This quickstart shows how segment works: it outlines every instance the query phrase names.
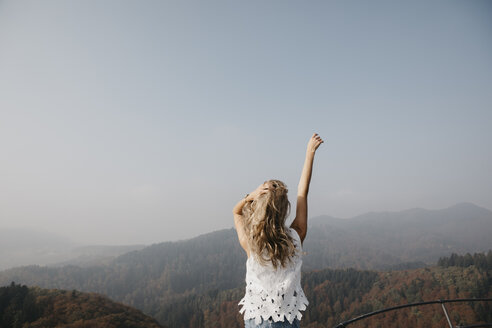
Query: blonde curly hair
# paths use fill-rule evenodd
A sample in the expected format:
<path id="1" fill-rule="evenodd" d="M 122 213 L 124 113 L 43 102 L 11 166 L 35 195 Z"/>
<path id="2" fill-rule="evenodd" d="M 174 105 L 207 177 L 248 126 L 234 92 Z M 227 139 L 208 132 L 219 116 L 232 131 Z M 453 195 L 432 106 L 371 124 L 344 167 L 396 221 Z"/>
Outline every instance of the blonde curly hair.
<path id="1" fill-rule="evenodd" d="M 243 210 L 250 249 L 254 255 L 258 258 L 259 262 L 264 265 L 270 261 L 276 269 L 280 264 L 283 268 L 289 262 L 296 252 L 296 250 L 293 239 L 285 225 L 286 219 L 290 212 L 290 203 L 287 196 L 288 191 L 287 187 L 282 181 L 276 180 L 270 180 L 266 182 L 269 186 L 267 191 L 256 198 L 253 202 L 246 204 Z"/>

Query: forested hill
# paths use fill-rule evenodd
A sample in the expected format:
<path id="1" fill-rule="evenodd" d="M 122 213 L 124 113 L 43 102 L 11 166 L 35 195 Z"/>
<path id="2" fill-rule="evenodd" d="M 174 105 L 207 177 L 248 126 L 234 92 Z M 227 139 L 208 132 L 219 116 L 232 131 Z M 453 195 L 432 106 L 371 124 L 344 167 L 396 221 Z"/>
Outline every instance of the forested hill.
<path id="1" fill-rule="evenodd" d="M 176 315 L 191 319 L 190 304 L 197 304 L 202 297 L 210 297 L 212 301 L 237 310 L 237 298 L 244 282 L 246 257 L 239 245 L 235 231 L 229 228 L 185 241 L 161 243 L 122 255 L 107 265 L 87 267 L 68 266 L 56 268 L 33 266 L 16 268 L 0 272 L 0 285 L 7 285 L 14 281 L 31 286 L 35 285 L 45 288 L 74 289 L 105 294 L 111 298 L 137 308 L 171 327 L 182 327 L 170 325 Z M 373 214 L 352 219 L 360 224 L 342 223 L 348 226 L 340 226 L 328 220 L 313 219 L 304 248 L 307 254 L 304 258 L 304 269 L 307 278 L 314 269 L 354 267 L 359 269 L 422 266 L 421 261 L 436 263 L 439 257 L 457 253 L 481 251 L 492 248 L 489 236 L 492 235 L 492 212 L 470 204 L 461 204 L 447 209 L 434 211 L 412 210 L 402 212 Z M 214 311 L 205 309 L 192 327 L 199 327 L 198 321 L 208 322 L 206 317 Z M 354 284 L 354 295 L 361 294 Z M 458 237 L 458 233 L 468 238 Z"/>
<path id="2" fill-rule="evenodd" d="M 302 319 L 303 327 L 309 328 L 332 327 L 338 323 L 368 312 L 392 306 L 430 300 L 460 298 L 492 298 L 492 250 L 487 253 L 461 256 L 455 254 L 439 260 L 440 266 L 410 270 L 386 272 L 362 271 L 351 269 L 328 269 L 303 273 L 302 285 L 310 304 Z M 244 294 L 244 284 L 231 289 L 212 289 L 205 292 L 188 291 L 179 294 L 165 292 L 157 281 L 147 281 L 142 290 L 127 295 L 126 299 L 137 304 L 139 308 L 146 308 L 145 312 L 169 327 L 184 328 L 212 327 L 217 328 L 240 328 L 245 326 L 238 310 L 238 302 Z M 440 306 L 436 305 L 413 309 L 408 309 L 385 315 L 380 315 L 349 327 L 383 327 L 387 328 L 408 327 L 422 328 L 447 326 Z M 80 308 L 88 307 L 90 315 L 98 314 L 101 320 L 109 320 L 104 304 L 107 300 L 78 292 L 48 291 L 53 296 L 46 302 L 38 302 L 43 305 L 56 304 L 43 309 L 42 313 L 66 316 L 70 314 L 71 318 L 82 318 L 85 312 L 78 313 Z M 448 307 L 455 325 L 468 325 L 488 322 L 492 322 L 492 304 L 484 302 L 473 304 L 467 303 L 453 304 Z M 20 297 L 13 298 L 22 300 L 16 308 L 23 308 L 23 314 L 17 317 L 27 320 L 32 312 L 25 310 L 32 308 L 33 301 Z M 34 289 L 37 298 L 46 294 L 45 290 Z M 0 304 L 6 304 L 2 299 L 0 287 Z M 72 327 L 99 327 L 92 325 Z M 50 327 L 45 325 L 28 327 Z M 80 304 L 73 304 L 75 298 Z M 111 311 L 112 316 L 119 311 Z"/>
<path id="3" fill-rule="evenodd" d="M 330 328 L 339 323 L 369 312 L 404 304 L 442 299 L 469 298 L 492 298 L 492 250 L 487 253 L 461 256 L 454 255 L 450 258 L 443 258 L 439 261 L 443 266 L 387 272 L 362 271 L 351 269 L 328 269 L 304 273 L 302 280 L 303 289 L 310 303 L 302 319 L 302 328 Z M 244 294 L 244 288 L 235 289 L 198 295 L 190 295 L 162 308 L 159 317 L 165 317 L 170 327 L 192 328 L 197 327 L 232 328 L 244 328 L 242 318 L 238 311 L 237 303 Z M 418 308 L 409 308 L 376 316 L 349 326 L 351 328 L 373 327 L 396 328 L 407 327 L 420 328 L 447 327 L 447 322 L 440 305 L 436 304 Z M 455 326 L 461 326 L 492 322 L 492 302 L 479 302 L 477 303 L 457 303 L 446 305 Z M 457 262 L 459 266 L 449 265 Z"/>
<path id="4" fill-rule="evenodd" d="M 303 266 L 304 272 L 316 269 L 353 267 L 359 269 L 387 269 L 392 267 L 407 268 L 413 265 L 422 266 L 426 263 L 436 263 L 439 258 L 450 254 L 485 251 L 492 248 L 492 212 L 471 204 L 460 204 L 446 209 L 429 211 L 418 209 L 400 212 L 375 213 L 346 220 L 313 219 L 304 246 L 306 253 Z M 17 268 L 0 272 L 0 285 L 8 284 L 12 281 L 49 288 L 78 289 L 103 293 L 134 306 L 133 300 L 138 299 L 138 294 L 146 294 L 148 286 L 155 283 L 168 295 L 195 291 L 200 292 L 209 290 L 234 288 L 244 281 L 246 256 L 240 247 L 234 229 L 227 229 L 203 235 L 189 240 L 157 244 L 119 256 L 108 265 L 83 268 L 68 266 L 60 268 L 32 267 Z M 154 295 L 157 300 L 163 293 Z"/>
<path id="5" fill-rule="evenodd" d="M 303 267 L 305 271 L 328 268 L 349 268 L 384 270 L 422 267 L 426 264 L 434 264 L 440 257 L 449 255 L 454 252 L 462 254 L 487 251 L 492 248 L 492 211 L 469 203 L 461 203 L 448 208 L 437 210 L 414 209 L 398 212 L 387 212 L 369 213 L 349 219 L 338 219 L 330 217 L 318 217 L 311 219 L 307 238 L 304 244 L 305 257 Z M 190 271 L 197 264 L 207 270 L 206 272 L 215 276 L 215 265 L 219 262 L 220 269 L 229 268 L 233 276 L 237 273 L 243 276 L 245 255 L 239 246 L 235 231 L 228 229 L 207 234 L 185 241 L 156 244 L 141 251 L 127 254 L 118 258 L 115 263 L 135 261 L 140 262 L 152 258 L 159 263 L 147 264 L 163 268 L 170 265 L 180 267 L 180 272 L 187 271 L 182 266 L 190 266 Z"/>
<path id="6" fill-rule="evenodd" d="M 30 288 L 12 283 L 9 287 L 0 287 L 0 327 L 11 328 L 19 328 L 23 327 L 36 328 L 62 327 L 69 328 L 143 328 L 165 328 L 155 320 L 145 315 L 139 311 L 122 304 L 116 303 L 100 295 L 83 293 L 77 291 L 53 290 L 42 289 L 37 287 Z"/>
<path id="7" fill-rule="evenodd" d="M 317 217 L 309 219 L 310 227 L 305 245 L 306 256 L 304 263 L 305 270 L 319 269 L 327 267 L 336 268 L 352 267 L 362 269 L 395 269 L 422 267 L 426 263 L 434 263 L 438 258 L 455 252 L 460 253 L 485 251 L 492 247 L 489 237 L 492 233 L 492 212 L 488 210 L 469 203 L 462 203 L 445 209 L 437 210 L 414 209 L 398 212 L 386 212 L 368 213 L 349 219 L 339 219 L 327 216 Z M 115 257 L 131 251 L 144 249 L 144 245 L 75 247 L 66 240 L 55 235 L 25 230 L 0 229 L 0 270 L 28 264 L 51 265 L 61 266 L 66 265 L 89 266 L 110 264 Z M 224 230 L 177 243 L 163 243 L 153 246 L 165 252 L 172 249 L 186 251 L 187 246 L 201 239 L 205 239 L 202 245 L 223 235 Z M 230 247 L 237 242 L 234 238 L 228 239 L 230 243 L 225 247 Z M 228 231 L 229 235 L 234 236 L 234 231 Z"/>

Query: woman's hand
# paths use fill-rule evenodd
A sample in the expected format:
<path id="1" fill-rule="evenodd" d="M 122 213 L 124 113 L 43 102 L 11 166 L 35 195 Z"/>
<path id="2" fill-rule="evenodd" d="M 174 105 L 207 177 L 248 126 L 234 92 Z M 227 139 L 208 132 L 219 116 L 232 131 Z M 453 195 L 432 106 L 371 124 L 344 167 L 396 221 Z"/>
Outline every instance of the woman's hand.
<path id="1" fill-rule="evenodd" d="M 319 146 L 324 142 L 321 138 L 317 133 L 314 133 L 312 137 L 310 139 L 307 146 L 307 153 L 315 153 Z"/>
<path id="2" fill-rule="evenodd" d="M 254 191 L 249 194 L 248 194 L 237 203 L 233 209 L 233 214 L 236 215 L 241 216 L 243 207 L 245 206 L 247 202 L 251 202 L 253 201 L 259 196 L 264 193 L 266 193 L 269 188 L 269 186 L 267 182 L 266 182 L 261 185 L 257 187 Z"/>
<path id="3" fill-rule="evenodd" d="M 256 198 L 265 193 L 269 190 L 269 185 L 268 187 L 267 181 L 259 186 L 252 192 L 246 196 L 246 201 L 254 201 Z"/>

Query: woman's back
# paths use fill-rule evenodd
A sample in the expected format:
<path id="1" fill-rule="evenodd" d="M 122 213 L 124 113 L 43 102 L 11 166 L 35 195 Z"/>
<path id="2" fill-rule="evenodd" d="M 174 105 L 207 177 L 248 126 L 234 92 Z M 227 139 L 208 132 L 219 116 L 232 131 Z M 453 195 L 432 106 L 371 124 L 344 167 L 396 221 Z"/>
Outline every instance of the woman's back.
<path id="1" fill-rule="evenodd" d="M 301 310 L 305 310 L 308 303 L 303 291 L 300 283 L 302 260 L 302 248 L 300 239 L 297 233 L 294 229 L 290 229 L 290 233 L 293 238 L 294 244 L 296 248 L 296 253 L 284 267 L 280 266 L 276 268 L 270 263 L 265 265 L 259 262 L 254 254 L 249 257 L 246 263 L 247 268 L 246 279 L 246 292 L 244 297 L 239 304 L 243 306 L 240 312 L 244 314 L 244 320 L 254 319 L 256 324 L 270 319 L 275 322 L 287 320 L 291 323 L 296 319 L 300 320 L 302 316 Z"/>

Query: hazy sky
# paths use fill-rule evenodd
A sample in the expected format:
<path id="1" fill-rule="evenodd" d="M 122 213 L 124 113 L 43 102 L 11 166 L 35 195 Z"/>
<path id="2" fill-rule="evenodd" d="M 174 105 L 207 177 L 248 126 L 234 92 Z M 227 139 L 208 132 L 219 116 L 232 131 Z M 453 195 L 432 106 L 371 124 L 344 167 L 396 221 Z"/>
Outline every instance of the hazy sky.
<path id="1" fill-rule="evenodd" d="M 316 157 L 309 203 L 309 215 L 353 216 L 370 211 L 395 211 L 418 207 L 436 209 L 467 201 L 492 210 L 492 3 L 488 1 L 85 1 L 5 1 L 0 1 L 0 227 L 27 227 L 59 233 L 81 242 L 108 244 L 151 243 L 192 237 L 205 232 L 232 227 L 232 208 L 235 202 L 268 178 L 284 179 L 294 197 L 308 138 L 317 131 L 325 140 Z"/>

